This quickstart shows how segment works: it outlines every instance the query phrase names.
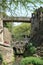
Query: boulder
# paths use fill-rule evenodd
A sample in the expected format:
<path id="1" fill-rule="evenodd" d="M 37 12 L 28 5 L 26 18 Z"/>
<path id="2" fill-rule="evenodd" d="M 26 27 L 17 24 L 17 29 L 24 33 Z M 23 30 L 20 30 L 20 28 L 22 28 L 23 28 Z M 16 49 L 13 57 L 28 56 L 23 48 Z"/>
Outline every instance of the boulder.
<path id="1" fill-rule="evenodd" d="M 8 64 L 13 62 L 14 61 L 14 57 L 13 50 L 11 47 L 7 47 L 3 46 L 0 45 L 0 53 L 2 54 L 3 58 L 3 62 L 6 63 L 4 62 L 8 63 Z"/>

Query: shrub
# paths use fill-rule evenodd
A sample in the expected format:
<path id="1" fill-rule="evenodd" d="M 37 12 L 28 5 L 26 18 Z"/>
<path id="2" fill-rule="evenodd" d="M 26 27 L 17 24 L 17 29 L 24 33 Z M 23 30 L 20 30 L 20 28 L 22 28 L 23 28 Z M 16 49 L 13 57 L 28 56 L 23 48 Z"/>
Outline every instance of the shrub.
<path id="1" fill-rule="evenodd" d="M 24 58 L 21 60 L 20 65 L 27 65 L 31 64 L 36 65 L 43 65 L 43 60 L 41 58 L 35 57 L 27 57 L 25 58 Z"/>
<path id="2" fill-rule="evenodd" d="M 28 47 L 27 47 L 29 51 L 31 54 L 35 53 L 36 49 L 34 45 L 33 47 L 33 44 L 32 43 L 28 44 Z"/>
<path id="3" fill-rule="evenodd" d="M 24 57 L 31 56 L 34 54 L 35 54 L 36 50 L 35 45 L 34 47 L 32 43 L 29 43 L 26 47 L 25 45 L 25 49 L 26 49 L 24 53 Z"/>

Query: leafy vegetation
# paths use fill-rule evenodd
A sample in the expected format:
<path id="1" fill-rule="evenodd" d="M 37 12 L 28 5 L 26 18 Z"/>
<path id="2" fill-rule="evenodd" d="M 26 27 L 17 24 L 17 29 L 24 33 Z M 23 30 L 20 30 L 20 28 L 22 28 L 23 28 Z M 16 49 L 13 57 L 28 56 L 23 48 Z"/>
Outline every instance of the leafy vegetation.
<path id="1" fill-rule="evenodd" d="M 43 65 L 43 60 L 41 58 L 35 57 L 25 57 L 27 58 L 23 58 L 20 63 L 20 65 L 30 65 L 28 64 L 32 65 L 30 64 L 37 65 Z"/>
<path id="2" fill-rule="evenodd" d="M 14 16 L 14 14 L 18 15 L 17 14 L 15 11 L 18 9 L 18 5 L 21 10 L 21 6 L 22 7 L 26 9 L 26 11 L 34 9 L 42 4 L 43 4 L 43 0 L 0 0 L 0 12 L 5 12 L 6 10 L 10 12 L 11 12 L 12 15 L 12 12 Z M 13 7 L 13 8 L 12 9 L 12 7 Z"/>
<path id="3" fill-rule="evenodd" d="M 11 33 L 12 33 L 12 37 L 15 39 L 19 40 L 23 39 L 22 40 L 24 39 L 24 35 L 25 35 L 29 36 L 31 28 L 31 24 L 29 23 L 22 23 L 18 26 L 12 26 L 15 25 L 11 22 L 6 22 L 2 25 L 4 25 L 4 27 L 8 28 Z"/>
<path id="4" fill-rule="evenodd" d="M 29 45 L 28 43 L 28 47 L 27 47 L 29 51 L 31 54 L 35 53 L 36 49 L 32 44 L 31 42 Z"/>
<path id="5" fill-rule="evenodd" d="M 3 61 L 3 65 L 8 65 L 6 61 Z"/>
<path id="6" fill-rule="evenodd" d="M 4 27 L 8 28 L 11 33 L 12 27 L 12 22 L 4 22 L 3 25 Z"/>
<path id="7" fill-rule="evenodd" d="M 34 47 L 32 43 L 27 44 L 29 45 L 25 45 L 24 57 L 31 56 L 34 54 L 35 54 L 36 50 L 35 45 Z"/>
<path id="8" fill-rule="evenodd" d="M 29 23 L 22 23 L 18 26 L 14 26 L 12 29 L 13 34 L 12 32 L 14 38 L 18 39 L 16 40 L 21 40 L 22 39 L 23 40 L 24 39 L 24 35 L 28 35 L 29 36 L 31 28 L 31 24 Z"/>

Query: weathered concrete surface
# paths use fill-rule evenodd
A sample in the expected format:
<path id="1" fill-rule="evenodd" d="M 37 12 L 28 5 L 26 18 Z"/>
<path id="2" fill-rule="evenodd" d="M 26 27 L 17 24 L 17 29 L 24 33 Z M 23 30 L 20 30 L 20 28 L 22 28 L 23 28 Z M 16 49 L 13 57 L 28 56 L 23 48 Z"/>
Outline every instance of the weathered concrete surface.
<path id="1" fill-rule="evenodd" d="M 8 22 L 26 22 L 31 23 L 31 18 L 27 17 L 7 17 L 9 16 L 3 18 L 4 23 L 5 22 L 7 21 Z"/>

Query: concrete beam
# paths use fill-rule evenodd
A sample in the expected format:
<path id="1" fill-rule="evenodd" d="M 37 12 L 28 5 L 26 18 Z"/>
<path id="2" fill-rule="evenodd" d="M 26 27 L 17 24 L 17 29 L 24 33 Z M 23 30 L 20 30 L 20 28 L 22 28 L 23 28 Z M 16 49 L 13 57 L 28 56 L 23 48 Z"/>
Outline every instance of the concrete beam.
<path id="1" fill-rule="evenodd" d="M 26 22 L 31 23 L 31 18 L 27 17 L 4 17 L 3 20 L 5 22 Z"/>

